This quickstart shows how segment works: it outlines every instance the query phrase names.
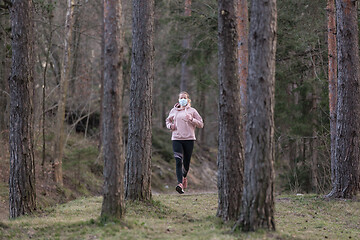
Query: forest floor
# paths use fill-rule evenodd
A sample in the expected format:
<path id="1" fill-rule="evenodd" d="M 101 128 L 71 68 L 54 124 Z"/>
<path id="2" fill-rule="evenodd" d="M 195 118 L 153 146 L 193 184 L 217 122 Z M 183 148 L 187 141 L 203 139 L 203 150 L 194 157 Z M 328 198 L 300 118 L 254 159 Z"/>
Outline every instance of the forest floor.
<path id="1" fill-rule="evenodd" d="M 206 193 L 164 194 L 154 194 L 153 200 L 146 203 L 138 202 L 126 202 L 126 215 L 122 221 L 103 221 L 99 218 L 101 209 L 102 197 L 81 198 L 62 204 L 47 208 L 31 216 L 25 216 L 12 220 L 6 220 L 0 221 L 0 239 L 204 239 L 208 240 L 213 239 L 360 239 L 360 201 L 326 201 L 317 195 L 290 195 L 276 196 L 276 231 L 260 231 L 248 233 L 244 233 L 238 230 L 234 232 L 231 231 L 233 223 L 224 223 L 216 217 L 217 203 L 217 193 Z"/>
<path id="2" fill-rule="evenodd" d="M 36 196 L 38 210 L 53 206 L 57 204 L 62 204 L 80 198 L 98 196 L 102 195 L 103 173 L 103 163 L 98 150 L 98 139 L 89 137 L 85 139 L 82 133 L 72 133 L 67 140 L 65 150 L 65 155 L 63 161 L 63 176 L 64 185 L 60 187 L 53 182 L 51 163 L 51 152 L 47 150 L 43 168 L 41 165 L 42 159 L 42 151 L 41 147 L 35 148 Z M 153 136 L 152 175 L 152 191 L 154 194 L 161 193 L 174 193 L 176 184 L 175 165 L 175 160 L 173 159 L 172 146 L 170 139 L 170 131 L 155 128 Z M 191 182 L 193 191 L 212 192 L 216 191 L 216 181 L 217 177 L 216 168 L 216 149 L 210 149 L 202 146 L 197 143 L 195 146 L 188 178 L 189 182 Z M 8 219 L 9 215 L 8 205 L 9 185 L 8 187 L 10 165 L 9 160 L 8 137 L 0 138 L 0 221 Z M 51 145 L 52 135 L 47 136 L 47 149 L 51 149 Z"/>
<path id="3" fill-rule="evenodd" d="M 100 219 L 102 178 L 102 162 L 99 156 L 96 140 L 85 138 L 80 134 L 73 134 L 68 138 L 63 162 L 64 186 L 59 188 L 52 180 L 51 171 L 51 154 L 47 153 L 43 172 L 41 165 L 41 147 L 35 151 L 36 166 L 37 210 L 33 215 L 20 217 L 15 220 L 9 220 L 8 205 L 9 153 L 6 140 L 0 142 L 0 240 L 5 239 L 207 239 L 360 239 L 360 201 L 325 201 L 321 196 L 311 195 L 276 195 L 276 226 L 277 230 L 273 232 L 261 231 L 254 233 L 243 233 L 239 231 L 231 232 L 233 223 L 224 223 L 216 216 L 217 204 L 216 181 L 216 150 L 207 148 L 196 143 L 188 177 L 189 181 L 189 190 L 181 196 L 175 192 L 175 163 L 172 156 L 172 151 L 168 133 L 160 130 L 155 129 L 153 137 L 152 180 L 153 200 L 147 203 L 133 202 L 126 202 L 126 213 L 124 219 L 118 222 L 107 222 Z"/>

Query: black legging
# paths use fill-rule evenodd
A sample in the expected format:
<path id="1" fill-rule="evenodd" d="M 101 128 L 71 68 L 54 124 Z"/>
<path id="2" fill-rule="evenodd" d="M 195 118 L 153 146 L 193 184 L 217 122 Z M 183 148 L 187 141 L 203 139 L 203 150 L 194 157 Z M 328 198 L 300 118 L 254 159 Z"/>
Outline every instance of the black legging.
<path id="1" fill-rule="evenodd" d="M 187 176 L 188 170 L 189 172 L 190 161 L 194 145 L 194 140 L 173 140 L 172 143 L 173 143 L 173 147 L 174 155 L 176 162 L 176 172 L 178 183 L 182 183 L 182 178 Z"/>

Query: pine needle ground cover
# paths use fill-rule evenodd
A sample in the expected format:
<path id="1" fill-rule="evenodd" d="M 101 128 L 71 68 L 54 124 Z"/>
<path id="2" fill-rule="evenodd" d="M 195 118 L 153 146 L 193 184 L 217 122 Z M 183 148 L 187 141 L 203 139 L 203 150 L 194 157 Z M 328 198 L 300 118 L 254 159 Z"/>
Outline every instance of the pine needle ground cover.
<path id="1" fill-rule="evenodd" d="M 0 223 L 0 239 L 144 239 L 278 239 L 360 239 L 360 201 L 325 201 L 321 197 L 313 195 L 290 196 L 278 196 L 276 202 L 276 215 L 277 231 L 273 232 L 260 231 L 253 233 L 243 233 L 239 231 L 231 232 L 232 223 L 224 224 L 216 217 L 217 203 L 217 193 L 203 193 L 197 194 L 171 195 L 167 194 L 153 195 L 153 201 L 147 203 L 133 202 L 127 202 L 126 217 L 121 221 L 108 221 L 99 219 L 102 197 L 83 198 L 49 208 L 34 216 L 27 216 L 12 220 L 5 220 Z"/>

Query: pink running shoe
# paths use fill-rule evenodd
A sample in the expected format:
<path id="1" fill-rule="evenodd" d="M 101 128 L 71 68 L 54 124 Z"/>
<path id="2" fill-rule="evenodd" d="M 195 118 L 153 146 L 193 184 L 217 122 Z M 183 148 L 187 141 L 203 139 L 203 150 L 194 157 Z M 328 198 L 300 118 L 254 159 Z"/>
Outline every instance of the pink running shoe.
<path id="1" fill-rule="evenodd" d="M 187 178 L 185 177 L 184 176 L 182 182 L 183 180 L 183 188 L 186 189 L 187 187 Z"/>
<path id="2" fill-rule="evenodd" d="M 179 194 L 183 194 L 184 192 L 183 188 L 183 184 L 181 183 L 180 183 L 176 186 L 176 190 Z"/>

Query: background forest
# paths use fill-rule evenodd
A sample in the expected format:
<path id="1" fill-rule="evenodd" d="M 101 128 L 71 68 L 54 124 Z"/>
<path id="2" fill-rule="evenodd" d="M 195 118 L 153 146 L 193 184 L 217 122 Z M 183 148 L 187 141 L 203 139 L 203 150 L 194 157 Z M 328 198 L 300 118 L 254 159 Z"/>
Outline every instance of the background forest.
<path id="1" fill-rule="evenodd" d="M 50 174 L 56 131 L 56 111 L 59 100 L 59 86 L 64 50 L 64 27 L 66 7 L 66 1 L 34 0 L 36 8 L 35 21 L 36 36 L 35 55 L 36 62 L 35 71 L 34 108 L 35 154 L 40 202 L 49 203 L 49 194 L 53 197 L 55 202 L 68 200 L 81 195 L 100 193 L 102 182 L 102 163 L 99 148 L 99 134 L 102 73 L 101 45 L 102 41 L 102 0 L 78 0 L 74 12 L 74 34 L 72 35 L 69 91 L 66 101 L 66 145 L 64 159 L 64 188 L 52 186 Z M 284 191 L 324 193 L 330 189 L 330 146 L 327 67 L 327 41 L 326 0 L 277 0 L 278 18 L 278 35 L 276 65 L 275 123 L 276 155 L 276 192 L 280 193 Z M 192 0 L 191 16 L 184 16 L 184 2 L 179 0 L 157 0 L 155 7 L 155 73 L 153 97 L 153 190 L 158 191 L 165 191 L 175 183 L 174 168 L 175 168 L 170 141 L 170 134 L 165 127 L 165 118 L 176 101 L 179 93 L 183 61 L 189 73 L 187 90 L 192 98 L 192 104 L 204 118 L 205 128 L 199 131 L 193 165 L 192 176 L 194 184 L 199 190 L 214 190 L 216 186 L 216 168 L 218 129 L 217 30 L 217 1 L 213 0 L 204 1 Z M 8 82 L 11 64 L 11 43 L 9 11 L 5 8 L 0 7 L 0 114 L 1 150 L 0 155 L 1 205 L 6 204 L 9 159 L 8 150 L 9 102 Z M 123 106 L 124 138 L 126 142 L 127 127 L 131 53 L 131 5 L 124 0 L 125 26 L 125 56 L 124 69 Z M 186 37 L 190 39 L 190 47 L 183 47 L 183 41 Z"/>

